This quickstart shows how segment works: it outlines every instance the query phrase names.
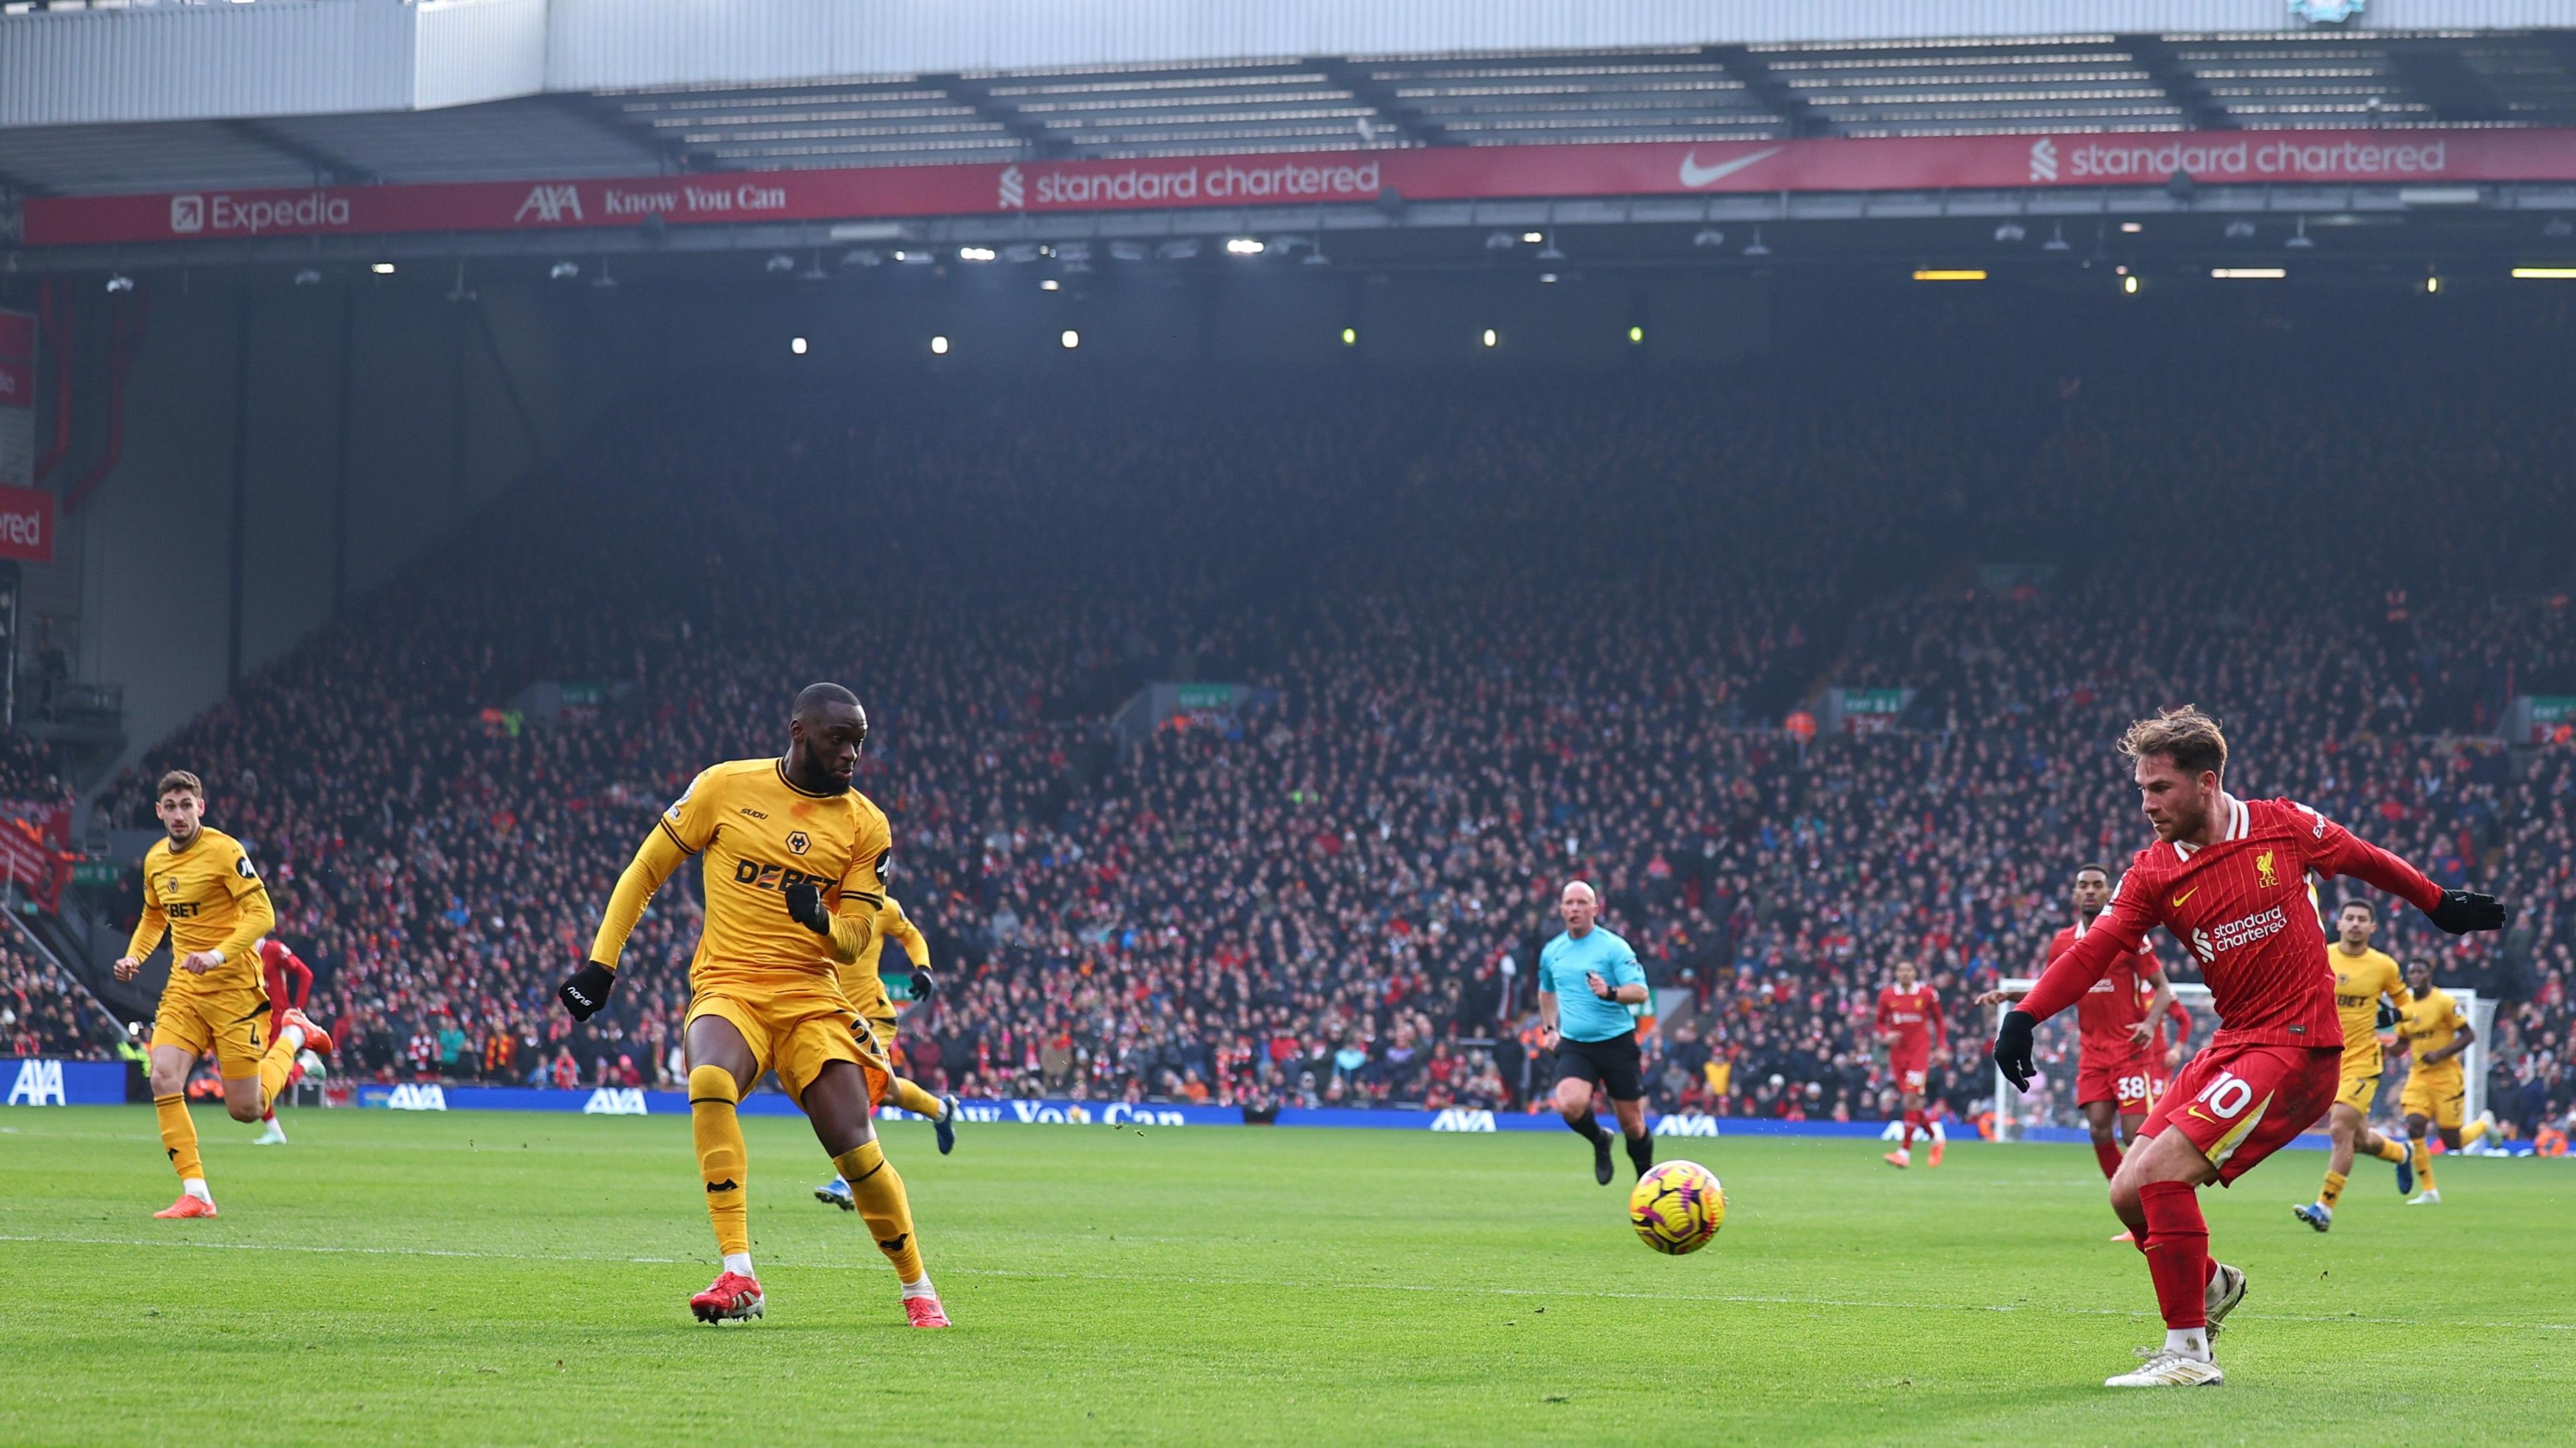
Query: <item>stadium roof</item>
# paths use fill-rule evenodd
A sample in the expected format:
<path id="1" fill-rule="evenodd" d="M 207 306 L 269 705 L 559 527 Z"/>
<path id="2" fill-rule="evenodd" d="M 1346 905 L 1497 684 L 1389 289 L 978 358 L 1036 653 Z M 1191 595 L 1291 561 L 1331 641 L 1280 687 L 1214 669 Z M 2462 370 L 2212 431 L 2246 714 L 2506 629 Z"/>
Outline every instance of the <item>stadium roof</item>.
<path id="1" fill-rule="evenodd" d="M 1369 56 L 867 76 L 758 85 L 598 88 L 419 110 L 0 127 L 0 189 L 23 195 L 120 193 L 172 188 L 571 177 L 1040 159 L 1646 140 L 1715 141 L 1780 137 L 2425 126 L 2576 126 L 2576 30 L 2434 32 L 2311 29 L 2276 33 L 2066 35 L 2028 39 L 1715 44 L 1680 48 Z M 0 76 L 7 73 L 8 32 L 29 17 L 0 17 Z"/>

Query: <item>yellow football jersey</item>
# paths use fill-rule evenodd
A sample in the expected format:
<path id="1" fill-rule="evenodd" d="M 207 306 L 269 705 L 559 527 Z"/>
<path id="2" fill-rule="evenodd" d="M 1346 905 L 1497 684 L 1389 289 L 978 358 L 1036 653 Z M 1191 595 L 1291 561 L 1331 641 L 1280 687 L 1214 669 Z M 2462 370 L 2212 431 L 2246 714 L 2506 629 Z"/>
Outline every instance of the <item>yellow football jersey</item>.
<path id="1" fill-rule="evenodd" d="M 2377 1011 L 2383 993 L 2402 1008 L 2411 1000 L 2397 963 L 2390 956 L 2367 946 L 2357 955 L 2347 953 L 2339 941 L 2328 945 L 2326 957 L 2336 979 L 2335 994 L 2347 1053 L 2359 1052 L 2365 1045 L 2376 1056 Z"/>
<path id="2" fill-rule="evenodd" d="M 836 966 L 842 991 L 862 1017 L 877 1021 L 896 1014 L 880 975 L 881 954 L 887 939 L 895 941 L 915 968 L 927 968 L 930 963 L 926 940 L 904 912 L 898 900 L 889 895 L 877 913 L 877 933 L 856 961 Z"/>
<path id="3" fill-rule="evenodd" d="M 172 970 L 166 991 L 183 995 L 263 988 L 255 946 L 274 926 L 274 912 L 261 878 L 239 842 L 220 831 L 202 826 L 190 844 L 174 852 L 167 837 L 155 843 L 142 859 L 144 908 L 129 945 L 128 956 L 141 962 L 169 935 L 172 946 Z M 222 951 L 226 963 L 200 974 L 177 969 L 180 958 L 208 949 Z"/>
<path id="4" fill-rule="evenodd" d="M 890 851 L 890 830 L 883 812 L 856 790 L 828 795 L 809 794 L 788 781 L 780 758 L 720 763 L 702 772 L 664 814 L 618 886 L 592 945 L 592 960 L 613 967 L 644 904 L 685 854 L 703 860 L 704 922 L 691 969 L 692 987 L 702 993 L 714 985 L 769 986 L 815 976 L 832 979 L 835 961 L 856 961 L 876 934 L 876 914 L 884 903 L 883 871 Z M 783 892 L 797 883 L 813 883 L 834 919 L 831 937 L 818 936 L 788 915 Z"/>
<path id="5" fill-rule="evenodd" d="M 2424 1054 L 2450 1047 L 2467 1021 L 2451 994 L 2437 987 L 2416 998 L 2402 1009 L 2399 1029 L 2414 1056 L 2414 1070 L 2420 1077 L 2456 1076 L 2464 1069 L 2458 1055 L 2428 1066 L 2423 1063 Z"/>

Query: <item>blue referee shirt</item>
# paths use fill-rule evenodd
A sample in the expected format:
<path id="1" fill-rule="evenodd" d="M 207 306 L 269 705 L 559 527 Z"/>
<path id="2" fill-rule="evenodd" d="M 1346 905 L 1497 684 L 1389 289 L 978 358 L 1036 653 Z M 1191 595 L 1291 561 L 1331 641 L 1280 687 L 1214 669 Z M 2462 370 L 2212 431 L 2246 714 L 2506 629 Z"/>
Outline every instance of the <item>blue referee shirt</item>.
<path id="1" fill-rule="evenodd" d="M 1607 1041 L 1634 1029 L 1636 1022 L 1627 1005 L 1594 996 L 1585 977 L 1598 972 L 1614 991 L 1626 984 L 1646 985 L 1646 977 L 1630 945 L 1619 936 L 1597 925 L 1579 940 L 1562 933 L 1541 949 L 1537 990 L 1557 996 L 1560 1035 L 1566 1039 L 1587 1042 Z"/>

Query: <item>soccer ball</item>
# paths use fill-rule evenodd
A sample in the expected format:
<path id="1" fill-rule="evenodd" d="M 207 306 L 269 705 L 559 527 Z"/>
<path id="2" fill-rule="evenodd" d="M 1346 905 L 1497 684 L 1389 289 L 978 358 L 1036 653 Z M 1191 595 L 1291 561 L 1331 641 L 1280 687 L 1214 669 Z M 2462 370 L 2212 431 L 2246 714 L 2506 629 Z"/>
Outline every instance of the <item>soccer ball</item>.
<path id="1" fill-rule="evenodd" d="M 1720 1181 L 1704 1167 L 1689 1161 L 1666 1161 L 1645 1171 L 1630 1195 L 1629 1220 L 1640 1239 L 1657 1251 L 1669 1255 L 1684 1255 L 1698 1250 L 1714 1238 L 1723 1223 L 1727 1204 Z"/>

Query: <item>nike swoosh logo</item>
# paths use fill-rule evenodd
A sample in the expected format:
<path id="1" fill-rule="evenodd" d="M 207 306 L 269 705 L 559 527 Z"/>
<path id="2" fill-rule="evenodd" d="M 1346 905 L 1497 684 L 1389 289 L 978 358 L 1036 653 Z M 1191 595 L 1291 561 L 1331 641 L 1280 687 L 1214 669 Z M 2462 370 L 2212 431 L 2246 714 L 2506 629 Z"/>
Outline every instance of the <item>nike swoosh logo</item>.
<path id="1" fill-rule="evenodd" d="M 1695 149 L 1686 155 L 1680 166 L 1679 177 L 1682 185 L 1689 189 L 1698 189 L 1743 170 L 1779 152 L 1782 147 L 1773 147 L 1709 167 L 1699 167 L 1695 161 Z"/>
<path id="2" fill-rule="evenodd" d="M 2193 889 L 2173 897 L 2171 903 L 2172 908 L 2180 908 L 2192 895 L 2197 893 L 2199 887 L 2194 887 Z"/>
<path id="3" fill-rule="evenodd" d="M 2187 1108 L 2187 1115 L 2206 1121 L 2213 1121 L 2214 1125 L 2214 1119 L 2207 1116 L 2195 1107 Z"/>

